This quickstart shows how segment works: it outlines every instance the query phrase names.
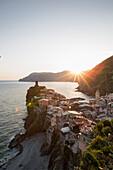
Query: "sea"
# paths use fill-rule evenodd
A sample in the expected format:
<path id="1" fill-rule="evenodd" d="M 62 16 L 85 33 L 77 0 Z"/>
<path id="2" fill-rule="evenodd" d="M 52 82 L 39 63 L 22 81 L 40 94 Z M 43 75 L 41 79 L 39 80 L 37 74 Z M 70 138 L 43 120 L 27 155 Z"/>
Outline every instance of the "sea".
<path id="1" fill-rule="evenodd" d="M 32 86 L 34 86 L 34 82 L 27 82 L 9 81 L 0 81 L 0 165 L 4 164 L 5 163 L 10 159 L 16 155 L 18 151 L 16 148 L 11 150 L 8 147 L 8 145 L 10 141 L 15 135 L 16 134 L 25 132 L 23 119 L 27 116 L 26 103 L 26 98 L 27 90 Z M 85 98 L 85 101 L 88 102 L 90 97 L 82 93 L 77 91 L 78 83 L 68 82 L 39 82 L 39 85 L 46 86 L 47 88 L 51 88 L 60 93 L 66 96 L 67 99 L 77 97 Z"/>

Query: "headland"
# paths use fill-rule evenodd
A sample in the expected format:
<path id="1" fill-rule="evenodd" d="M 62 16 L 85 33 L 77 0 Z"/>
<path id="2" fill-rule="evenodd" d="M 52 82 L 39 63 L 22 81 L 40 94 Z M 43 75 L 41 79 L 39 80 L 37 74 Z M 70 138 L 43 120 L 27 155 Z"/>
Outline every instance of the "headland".
<path id="1" fill-rule="evenodd" d="M 88 164 L 89 168 L 93 167 L 97 167 L 101 166 L 102 168 L 106 166 L 110 167 L 113 161 L 112 156 L 112 129 L 113 119 L 112 110 L 113 112 L 112 101 L 113 97 L 112 94 L 105 96 L 101 97 L 98 90 L 95 95 L 95 99 L 91 99 L 89 103 L 84 102 L 83 99 L 68 99 L 63 95 L 58 93 L 53 89 L 48 89 L 44 86 L 39 86 L 37 81 L 35 86 L 30 88 L 27 92 L 26 101 L 28 115 L 25 120 L 25 124 L 24 125 L 26 130 L 25 134 L 21 135 L 16 135 L 14 139 L 10 143 L 9 147 L 12 148 L 17 146 L 21 144 L 23 148 L 23 152 L 3 166 L 2 169 L 27 169 L 45 169 L 54 170 L 61 169 L 59 170 L 68 169 L 85 169 L 85 161 L 88 159 L 89 163 Z M 99 148 L 98 149 L 104 156 L 106 152 L 100 149 L 106 146 L 109 146 L 109 151 L 106 153 L 111 155 L 109 159 L 110 163 L 106 164 L 100 163 L 96 157 L 95 160 L 96 164 L 92 159 L 91 154 L 95 154 L 89 149 L 91 145 L 97 138 L 102 141 L 104 140 L 104 144 Z M 102 121 L 101 133 L 98 125 L 100 120 Z M 107 131 L 105 131 L 106 126 L 109 126 Z M 106 139 L 102 138 L 105 134 Z M 109 135 L 109 141 L 107 140 Z M 88 158 L 88 154 L 91 156 Z M 100 137 L 97 136 L 100 135 Z"/>

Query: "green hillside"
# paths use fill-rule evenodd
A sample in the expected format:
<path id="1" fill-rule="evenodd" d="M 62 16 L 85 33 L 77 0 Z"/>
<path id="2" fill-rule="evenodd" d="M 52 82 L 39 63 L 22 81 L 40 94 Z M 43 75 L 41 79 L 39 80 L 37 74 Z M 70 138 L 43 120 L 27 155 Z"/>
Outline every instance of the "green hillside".
<path id="1" fill-rule="evenodd" d="M 105 95 L 107 93 L 113 92 L 113 56 L 112 56 L 108 58 L 96 66 L 86 74 L 81 74 L 83 75 L 79 77 L 78 81 L 80 86 L 79 85 L 79 90 L 88 94 L 89 95 L 94 95 L 95 92 L 98 88 L 99 90 L 101 94 L 101 95 Z"/>

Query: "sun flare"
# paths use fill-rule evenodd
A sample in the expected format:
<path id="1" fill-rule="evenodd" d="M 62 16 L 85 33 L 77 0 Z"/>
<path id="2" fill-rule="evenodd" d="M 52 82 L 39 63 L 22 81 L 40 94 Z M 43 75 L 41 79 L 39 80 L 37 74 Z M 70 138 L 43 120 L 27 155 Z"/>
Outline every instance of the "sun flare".
<path id="1" fill-rule="evenodd" d="M 80 70 L 72 70 L 71 72 L 74 74 L 81 74 L 82 71 Z"/>

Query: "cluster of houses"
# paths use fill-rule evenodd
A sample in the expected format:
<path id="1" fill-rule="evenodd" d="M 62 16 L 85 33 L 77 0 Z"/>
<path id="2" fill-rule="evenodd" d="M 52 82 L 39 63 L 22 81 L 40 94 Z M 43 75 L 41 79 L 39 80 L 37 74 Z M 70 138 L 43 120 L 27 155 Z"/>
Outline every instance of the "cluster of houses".
<path id="1" fill-rule="evenodd" d="M 89 103 L 77 101 L 70 102 L 72 101 L 68 100 L 67 100 L 65 96 L 60 94 L 56 92 L 52 89 L 42 88 L 44 89 L 40 89 L 40 93 L 38 97 L 34 96 L 35 101 L 39 101 L 38 102 L 37 108 L 46 108 L 46 123 L 48 124 L 48 128 L 46 131 L 47 143 L 50 144 L 51 142 L 53 133 L 55 128 L 59 129 L 60 133 L 60 137 L 63 142 L 67 145 L 72 149 L 73 153 L 78 153 L 78 151 L 86 151 L 89 144 L 92 140 L 93 136 L 94 127 L 99 120 L 105 119 L 105 117 L 112 118 L 113 114 L 113 94 L 105 95 L 107 96 L 100 97 L 100 94 L 98 90 L 97 91 L 94 99 L 90 99 Z"/>
<path id="2" fill-rule="evenodd" d="M 98 89 L 95 94 L 95 98 L 94 99 L 90 99 L 89 102 L 90 106 L 93 108 L 94 112 L 94 114 L 92 114 L 93 118 L 97 121 L 98 121 L 102 120 L 107 119 L 111 120 L 113 117 L 113 93 L 108 94 L 110 95 L 100 96 L 100 93 Z"/>
<path id="3" fill-rule="evenodd" d="M 83 102 L 76 102 L 76 101 L 71 104 L 71 109 L 76 110 L 83 113 L 85 116 L 86 117 L 94 121 L 99 122 L 100 120 L 104 120 L 106 119 L 111 120 L 113 117 L 113 93 L 108 94 L 110 95 L 100 96 L 100 93 L 98 89 L 95 94 L 95 98 L 91 98 L 89 101 L 89 103 Z"/>
<path id="4" fill-rule="evenodd" d="M 53 133 L 56 128 L 61 132 L 60 135 L 61 139 L 64 143 L 65 144 L 69 146 L 75 154 L 76 153 L 80 150 L 84 151 L 88 150 L 86 148 L 88 145 L 92 140 L 92 136 L 95 124 L 96 124 L 94 121 L 84 116 L 84 113 L 74 110 L 73 107 L 74 102 L 69 102 L 71 101 L 67 100 L 65 96 L 56 92 L 52 89 L 42 88 L 44 89 L 40 89 L 40 94 L 39 92 L 38 97 L 34 95 L 34 99 L 32 101 L 38 102 L 38 104 L 35 108 L 35 110 L 37 106 L 38 110 L 40 108 L 46 108 L 46 122 L 48 126 L 48 128 L 46 131 L 47 143 L 50 144 L 51 142 Z"/>

